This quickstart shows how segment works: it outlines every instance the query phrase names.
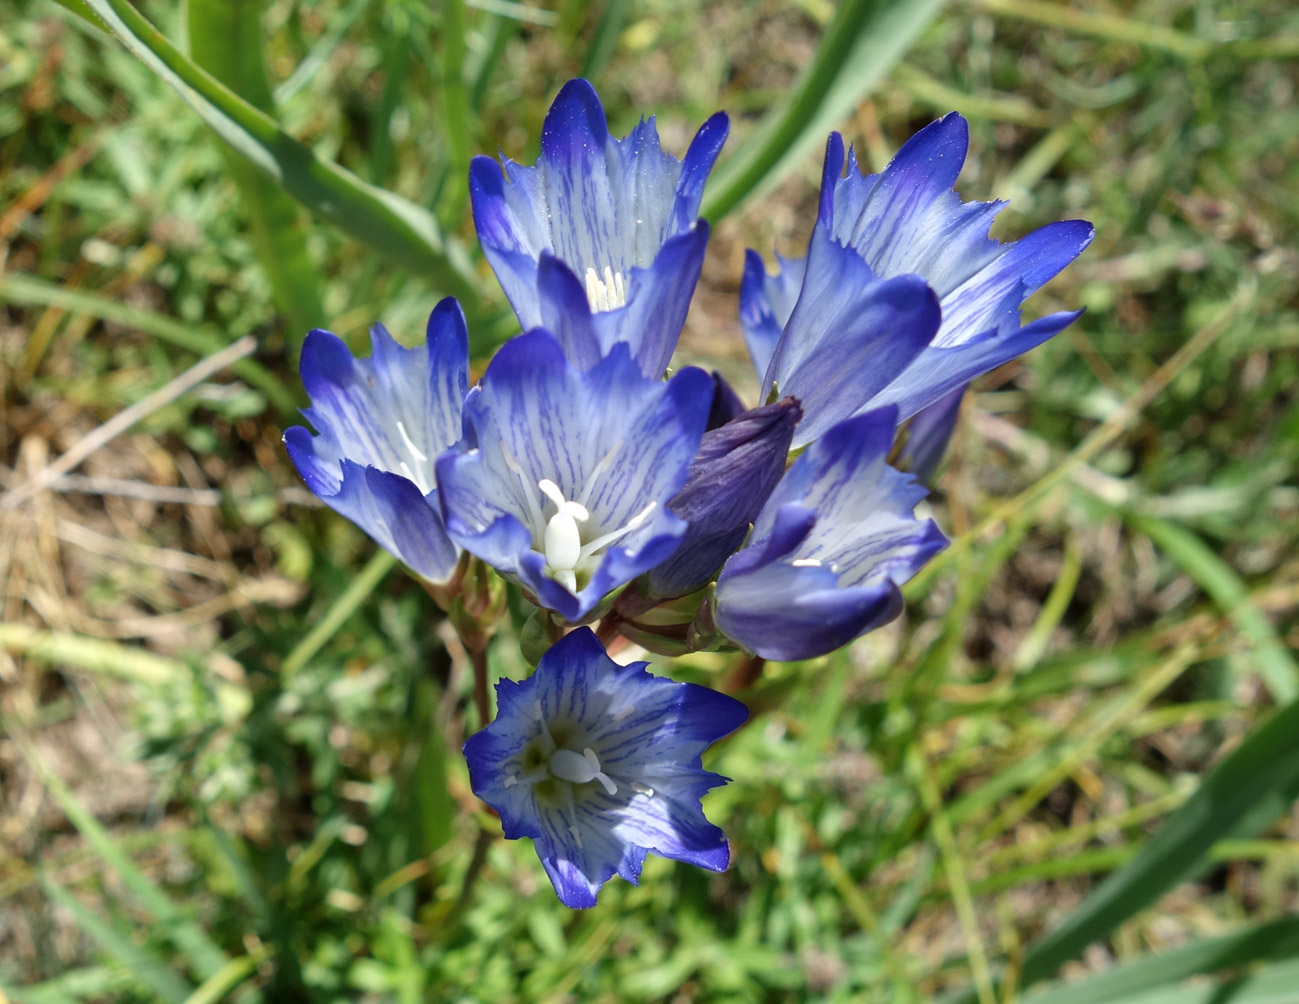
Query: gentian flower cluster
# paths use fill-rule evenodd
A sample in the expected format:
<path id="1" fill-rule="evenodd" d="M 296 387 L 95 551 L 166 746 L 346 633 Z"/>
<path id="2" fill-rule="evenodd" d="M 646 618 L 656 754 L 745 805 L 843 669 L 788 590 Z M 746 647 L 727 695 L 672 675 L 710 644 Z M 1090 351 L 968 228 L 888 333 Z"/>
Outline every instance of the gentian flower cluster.
<path id="1" fill-rule="evenodd" d="M 576 79 L 562 88 L 542 126 L 540 159 L 531 167 L 479 157 L 470 166 L 470 193 L 479 239 L 523 330 L 492 357 L 477 385 L 470 387 L 466 318 L 451 299 L 433 309 L 424 346 L 404 349 L 376 325 L 370 357 L 357 359 L 334 334 L 312 331 L 301 355 L 311 426 L 287 430 L 285 445 L 310 489 L 406 564 L 444 605 L 489 568 L 537 608 L 534 633 L 551 642 L 527 680 L 497 682 L 497 716 L 464 744 L 473 790 L 499 814 L 506 838 L 530 837 L 562 902 L 591 907 L 601 886 L 615 874 L 635 883 L 648 852 L 716 871 L 729 864 L 727 838 L 702 814 L 701 795 L 727 780 L 702 768 L 703 750 L 741 725 L 748 712 L 737 699 L 613 661 L 603 642 L 631 640 L 661 654 L 723 648 L 778 661 L 824 656 L 901 614 L 901 586 L 947 543 L 934 521 L 915 514 L 948 443 L 969 381 L 1062 331 L 1078 311 L 1021 323 L 1023 301 L 1084 250 L 1093 232 L 1085 221 L 1056 222 L 1006 245 L 987 237 L 1000 203 L 963 202 L 953 189 L 969 142 L 966 123 L 954 112 L 917 133 L 879 176 L 865 176 L 837 133 L 828 140 L 818 214 L 804 258 L 778 258 L 774 274 L 750 251 L 741 287 L 739 318 L 761 391 L 751 408 L 720 377 L 686 366 L 665 377 L 700 273 L 709 227 L 698 215 L 705 183 L 728 132 L 722 112 L 705 121 L 681 161 L 662 150 L 652 117 L 615 140 L 592 86 Z"/>

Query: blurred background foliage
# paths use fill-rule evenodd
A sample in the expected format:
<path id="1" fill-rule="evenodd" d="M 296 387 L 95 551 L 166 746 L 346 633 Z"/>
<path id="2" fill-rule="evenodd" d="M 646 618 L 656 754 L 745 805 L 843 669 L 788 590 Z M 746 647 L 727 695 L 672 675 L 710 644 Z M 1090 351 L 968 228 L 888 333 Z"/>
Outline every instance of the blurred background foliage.
<path id="1" fill-rule="evenodd" d="M 1032 1001 L 1041 1004 L 1299 1001 L 1299 671 L 1299 485 L 1299 102 L 1299 13 L 1285 0 L 865 2 L 372 2 L 76 2 L 17 2 L 0 32 L 0 488 L 22 486 L 110 419 L 248 332 L 257 352 L 157 408 L 0 516 L 0 997 L 20 1001 Z M 1089 308 L 1069 332 L 975 387 L 931 504 L 955 545 L 912 586 L 905 619 L 826 660 L 752 669 L 712 654 L 675 661 L 673 675 L 738 691 L 755 715 L 708 763 L 736 780 L 705 803 L 732 838 L 734 866 L 716 877 L 651 858 L 640 888 L 612 882 L 597 909 L 577 915 L 557 905 L 528 843 L 499 840 L 499 825 L 470 794 L 460 753 L 470 689 L 462 654 L 429 599 L 348 523 L 312 505 L 278 443 L 301 398 L 293 358 L 305 328 L 326 325 L 362 349 L 374 318 L 411 343 L 439 295 L 464 297 L 479 366 L 513 323 L 472 236 L 464 167 L 478 151 L 532 161 L 545 109 L 562 81 L 581 72 L 598 86 L 616 133 L 655 112 L 666 147 L 679 153 L 708 112 L 725 107 L 734 130 L 705 207 L 717 226 L 680 355 L 718 367 L 753 394 L 734 309 L 744 247 L 798 255 L 812 225 L 824 132 L 840 127 L 876 170 L 915 128 L 953 108 L 971 119 L 972 155 L 958 186 L 967 197 L 1011 199 L 993 234 L 1009 238 L 1062 216 L 1092 219 L 1097 241 L 1029 309 Z M 508 627 L 490 654 L 497 674 L 527 674 Z"/>

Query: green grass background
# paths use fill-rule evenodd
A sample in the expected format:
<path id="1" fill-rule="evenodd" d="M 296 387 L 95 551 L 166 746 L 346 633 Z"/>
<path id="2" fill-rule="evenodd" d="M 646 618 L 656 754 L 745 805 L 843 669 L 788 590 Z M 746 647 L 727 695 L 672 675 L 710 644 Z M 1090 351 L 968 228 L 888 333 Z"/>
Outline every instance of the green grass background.
<path id="1" fill-rule="evenodd" d="M 68 9 L 22 0 L 0 27 L 0 486 L 12 488 L 196 361 L 251 331 L 256 355 L 152 413 L 26 505 L 0 511 L 0 1001 L 1032 1001 L 1044 1004 L 1299 1002 L 1299 671 L 1299 484 L 1299 103 L 1299 16 L 1288 3 L 977 0 L 967 3 L 629 3 L 201 2 L 141 5 L 163 42 L 106 1 L 160 64 Z M 361 350 L 373 318 L 413 344 L 439 295 L 465 297 L 479 366 L 512 323 L 473 239 L 463 172 L 474 152 L 534 158 L 544 110 L 562 81 L 581 72 L 598 86 L 617 134 L 650 112 L 676 153 L 714 108 L 732 113 L 730 152 L 708 193 L 715 234 L 681 353 L 746 380 L 735 302 L 744 247 L 798 254 L 811 228 L 825 131 L 840 127 L 874 169 L 923 123 L 954 108 L 970 118 L 972 153 L 958 187 L 966 197 L 1010 199 L 993 233 L 1005 240 L 1064 216 L 1093 220 L 1098 236 L 1082 259 L 1029 303 L 1030 315 L 1085 304 L 1088 313 L 1067 333 L 975 386 L 931 504 L 954 546 L 910 587 L 905 618 L 826 660 L 768 667 L 742 695 L 754 719 L 710 754 L 708 766 L 736 779 L 704 804 L 733 840 L 733 868 L 716 876 L 652 858 L 637 889 L 615 880 L 585 914 L 559 907 L 527 841 L 510 843 L 470 792 L 458 745 L 474 721 L 464 660 L 429 599 L 344 520 L 309 504 L 278 442 L 301 397 L 292 357 L 307 327 L 328 326 Z M 659 666 L 717 687 L 736 680 L 730 658 L 707 653 Z M 490 651 L 494 673 L 526 675 L 510 621 Z M 193 73 L 201 63 L 248 101 L 239 107 Z M 188 72 L 188 104 L 164 77 Z"/>

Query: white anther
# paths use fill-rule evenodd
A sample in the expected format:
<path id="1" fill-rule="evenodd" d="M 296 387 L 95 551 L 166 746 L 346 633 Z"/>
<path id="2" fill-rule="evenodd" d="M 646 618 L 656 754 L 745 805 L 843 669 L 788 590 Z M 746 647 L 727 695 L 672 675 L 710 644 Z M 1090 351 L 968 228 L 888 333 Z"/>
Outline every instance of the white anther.
<path id="1" fill-rule="evenodd" d="M 593 266 L 586 269 L 584 277 L 585 288 L 591 309 L 596 312 L 607 311 L 625 306 L 627 297 L 626 285 L 622 272 L 614 272 L 610 265 L 603 268 L 603 279 Z"/>
<path id="2" fill-rule="evenodd" d="M 822 563 L 819 559 L 811 558 L 803 558 L 799 559 L 795 559 L 791 564 L 795 567 L 821 567 Z"/>
<path id="3" fill-rule="evenodd" d="M 633 791 L 647 797 L 651 797 L 655 794 L 653 788 L 635 781 L 629 783 Z"/>

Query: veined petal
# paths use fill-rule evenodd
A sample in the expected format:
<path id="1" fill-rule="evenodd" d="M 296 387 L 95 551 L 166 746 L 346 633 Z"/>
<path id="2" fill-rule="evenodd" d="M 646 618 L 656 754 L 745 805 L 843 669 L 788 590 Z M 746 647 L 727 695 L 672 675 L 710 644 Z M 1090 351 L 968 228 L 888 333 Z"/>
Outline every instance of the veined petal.
<path id="1" fill-rule="evenodd" d="M 467 387 L 468 359 L 467 333 L 462 312 L 452 298 L 439 303 L 429 318 L 425 346 L 407 349 L 396 343 L 381 324 L 371 331 L 373 354 L 367 359 L 355 359 L 343 341 L 327 331 L 311 331 L 304 344 L 301 363 L 303 381 L 313 405 L 303 413 L 319 432 L 318 436 L 299 426 L 285 433 L 286 446 L 311 490 L 424 577 L 443 582 L 453 573 L 459 552 L 446 535 L 437 503 L 433 459 L 461 437 L 460 411 Z"/>
<path id="2" fill-rule="evenodd" d="M 742 723 L 748 712 L 739 701 L 695 685 L 679 684 L 647 673 L 644 662 L 622 667 L 611 661 L 589 629 L 579 629 L 564 637 L 542 657 L 533 676 L 520 683 L 498 683 L 498 718 L 464 744 L 473 790 L 500 813 L 506 837 L 530 836 L 561 901 L 572 907 L 594 906 L 599 888 L 615 874 L 636 883 L 647 851 L 714 870 L 725 868 L 730 853 L 723 833 L 703 817 L 700 795 L 726 780 L 703 769 L 700 755 L 709 743 Z"/>
<path id="3" fill-rule="evenodd" d="M 354 522 L 374 540 L 422 577 L 438 583 L 447 581 L 453 574 L 459 558 L 459 550 L 447 536 L 434 491 L 426 497 L 406 478 L 344 459 L 340 462 L 330 457 L 321 457 L 314 449 L 321 437 L 312 437 L 308 430 L 299 426 L 286 431 L 284 441 L 291 458 L 311 490 L 335 511 Z"/>
<path id="4" fill-rule="evenodd" d="M 1079 220 L 1051 224 L 1015 242 L 1003 244 L 988 237 L 988 230 L 1003 203 L 963 202 L 952 188 L 968 150 L 968 127 L 955 112 L 931 124 L 909 140 L 880 175 L 861 175 L 853 150 L 845 151 L 842 137 L 833 133 L 827 144 L 818 217 L 807 259 L 801 265 L 798 303 L 786 318 L 779 306 L 789 298 L 776 282 L 784 276 L 767 276 L 755 255 L 747 262 L 740 313 L 752 356 L 759 364 L 771 352 L 764 385 L 801 398 L 807 415 L 794 446 L 806 445 L 837 420 L 894 403 L 905 420 L 980 375 L 1056 333 L 1076 315 L 1057 314 L 1021 328 L 1020 310 L 1025 299 L 1078 255 L 1092 239 L 1091 225 Z M 941 304 L 941 318 L 930 341 L 906 360 L 904 347 L 893 341 L 863 339 L 850 320 L 852 294 L 865 295 L 867 275 L 885 280 L 906 278 L 926 282 Z M 854 364 L 843 363 L 843 372 L 868 374 L 869 382 L 852 389 L 840 373 L 838 383 L 826 383 L 833 364 L 845 360 L 844 345 L 851 347 Z M 832 410 L 823 414 L 820 402 L 802 391 L 808 385 L 833 387 Z"/>
<path id="5" fill-rule="evenodd" d="M 1055 335 L 1081 316 L 1082 310 L 1052 314 L 1004 334 L 992 331 L 960 345 L 946 348 L 927 347 L 891 384 L 872 399 L 871 407 L 897 406 L 901 420 L 914 415 L 975 378 L 1029 351 Z"/>
<path id="6" fill-rule="evenodd" d="M 667 561 L 651 570 L 648 582 L 648 596 L 679 597 L 703 587 L 710 581 L 729 555 L 743 542 L 750 525 L 785 470 L 788 451 L 802 410 L 791 397 L 781 402 L 755 409 L 704 435 L 699 452 L 691 464 L 687 482 L 668 505 L 671 511 L 690 525 L 680 545 Z"/>
<path id="7" fill-rule="evenodd" d="M 910 478 L 886 465 L 896 423 L 896 410 L 886 409 L 861 415 L 834 426 L 795 461 L 758 515 L 750 544 L 729 560 L 718 579 L 714 613 L 719 629 L 730 639 L 769 659 L 794 659 L 824 654 L 896 616 L 902 608 L 899 587 L 947 542 L 932 521 L 918 521 L 911 510 L 926 492 Z"/>
<path id="8" fill-rule="evenodd" d="M 573 330 L 586 326 L 566 285 L 552 294 L 539 270 L 543 254 L 551 254 L 564 265 L 587 294 L 591 326 L 606 355 L 617 342 L 628 343 L 647 376 L 660 377 L 676 343 L 699 272 L 708 229 L 696 216 L 704 182 L 727 134 L 727 117 L 716 114 L 701 127 L 683 162 L 662 151 L 653 118 L 641 121 L 624 140 L 610 138 L 603 109 L 591 84 L 577 78 L 563 86 L 543 124 L 540 158 L 532 168 L 506 161 L 504 170 L 487 158 L 474 158 L 470 173 L 470 193 L 481 244 L 525 330 L 541 325 L 554 329 L 565 349 L 581 346 L 571 361 L 580 366 L 589 365 L 583 337 L 575 340 L 559 310 L 570 312 Z"/>
<path id="9" fill-rule="evenodd" d="M 606 594 L 665 558 L 685 531 L 685 524 L 667 510 L 667 502 L 683 483 L 707 420 L 712 394 L 711 379 L 700 370 L 687 367 L 666 383 L 644 377 L 625 344 L 615 345 L 609 356 L 586 372 L 572 366 L 551 334 L 540 330 L 511 340 L 492 361 L 476 393 L 467 397 L 464 416 L 466 431 L 464 451 L 443 456 L 436 466 L 449 533 L 463 546 L 528 587 L 540 603 L 575 621 L 587 615 Z M 576 565 L 565 566 L 546 542 L 551 521 L 559 517 L 554 500 L 542 490 L 542 483 L 587 514 L 565 532 L 579 534 L 582 552 Z"/>
<path id="10" fill-rule="evenodd" d="M 856 252 L 835 242 L 819 225 L 810 245 L 806 278 L 799 298 L 770 363 L 763 385 L 764 399 L 775 388 L 779 394 L 797 398 L 805 414 L 794 436 L 795 448 L 811 442 L 836 423 L 858 412 L 910 365 L 933 338 L 942 317 L 936 296 L 923 280 L 913 275 L 882 279 L 872 273 Z"/>
<path id="11" fill-rule="evenodd" d="M 761 256 L 755 251 L 747 250 L 740 292 L 740 321 L 755 370 L 760 376 L 766 373 L 782 332 L 794 310 L 805 276 L 806 258 L 789 259 L 776 255 L 778 270 L 774 275 L 767 272 Z"/>

